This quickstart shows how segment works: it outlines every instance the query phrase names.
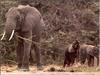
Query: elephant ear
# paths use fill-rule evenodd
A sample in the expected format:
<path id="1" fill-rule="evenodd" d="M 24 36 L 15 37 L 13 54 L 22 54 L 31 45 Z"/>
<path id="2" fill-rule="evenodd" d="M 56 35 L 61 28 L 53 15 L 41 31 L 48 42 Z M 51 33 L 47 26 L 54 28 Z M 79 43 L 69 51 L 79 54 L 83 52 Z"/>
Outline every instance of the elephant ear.
<path id="1" fill-rule="evenodd" d="M 79 49 L 80 47 L 79 41 L 77 40 L 76 40 L 72 43 L 72 47 L 75 49 Z"/>
<path id="2" fill-rule="evenodd" d="M 9 16 L 10 15 L 16 15 L 16 7 L 12 7 L 12 9 L 11 7 L 5 15 L 5 17 Z"/>

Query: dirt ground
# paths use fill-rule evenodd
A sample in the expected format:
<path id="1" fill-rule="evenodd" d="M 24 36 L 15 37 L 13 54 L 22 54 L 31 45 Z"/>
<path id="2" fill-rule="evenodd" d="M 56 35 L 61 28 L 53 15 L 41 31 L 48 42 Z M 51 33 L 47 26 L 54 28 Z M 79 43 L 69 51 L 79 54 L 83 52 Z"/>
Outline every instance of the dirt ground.
<path id="1" fill-rule="evenodd" d="M 33 72 L 34 73 L 39 71 L 44 72 L 100 72 L 100 65 L 99 67 L 93 66 L 95 67 L 89 67 L 85 65 L 81 65 L 79 66 L 75 65 L 70 67 L 65 66 L 67 67 L 63 68 L 62 67 L 61 65 L 46 65 L 48 66 L 43 66 L 43 69 L 41 70 L 37 69 L 37 67 L 35 66 L 30 66 L 30 72 Z M 1 65 L 1 72 L 17 72 L 17 66 L 15 65 Z"/>

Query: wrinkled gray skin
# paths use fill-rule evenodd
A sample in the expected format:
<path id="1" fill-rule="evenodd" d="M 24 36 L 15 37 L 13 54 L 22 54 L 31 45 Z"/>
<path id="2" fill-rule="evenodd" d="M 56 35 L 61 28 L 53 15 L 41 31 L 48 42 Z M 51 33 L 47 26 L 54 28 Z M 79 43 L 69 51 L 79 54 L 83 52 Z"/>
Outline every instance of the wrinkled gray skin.
<path id="1" fill-rule="evenodd" d="M 20 6 L 18 7 L 14 7 L 10 8 L 6 14 L 6 23 L 5 28 L 6 34 L 8 37 L 6 38 L 10 37 L 12 30 L 14 29 L 17 34 L 18 35 L 24 38 L 35 41 L 35 42 L 39 42 L 40 38 L 41 31 L 44 24 L 43 20 L 40 13 L 36 8 L 28 6 L 24 6 L 20 7 Z M 34 46 L 34 48 L 36 55 L 37 62 L 37 66 L 41 66 L 40 59 L 40 51 L 37 45 L 27 40 L 25 40 L 18 38 L 17 53 L 18 67 L 19 69 L 23 69 L 28 70 L 29 68 L 29 61 L 31 46 Z"/>
<path id="2" fill-rule="evenodd" d="M 80 46 L 79 55 L 79 59 L 81 64 L 84 64 L 87 58 L 88 66 L 94 66 L 94 57 L 96 57 L 97 61 L 97 67 L 99 64 L 99 48 L 96 47 L 92 45 L 88 45 L 84 44 Z"/>

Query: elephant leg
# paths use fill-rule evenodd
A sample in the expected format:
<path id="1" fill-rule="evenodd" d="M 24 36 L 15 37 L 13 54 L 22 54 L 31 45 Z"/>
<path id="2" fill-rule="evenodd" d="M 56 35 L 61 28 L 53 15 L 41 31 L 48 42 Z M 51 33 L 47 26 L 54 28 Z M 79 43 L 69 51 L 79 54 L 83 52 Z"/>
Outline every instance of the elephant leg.
<path id="1" fill-rule="evenodd" d="M 85 63 L 87 54 L 85 53 L 87 52 L 82 52 L 85 50 L 80 50 L 79 53 L 79 61 L 81 64 L 82 65 Z"/>
<path id="2" fill-rule="evenodd" d="M 68 51 L 66 51 L 65 54 L 65 58 L 63 66 L 64 67 L 65 67 L 67 63 L 67 66 L 70 66 L 71 60 L 70 59 L 70 55 Z"/>
<path id="3" fill-rule="evenodd" d="M 95 58 L 97 58 L 97 66 L 99 66 L 99 55 Z"/>
<path id="4" fill-rule="evenodd" d="M 33 48 L 34 48 L 35 56 L 36 57 L 37 67 L 38 69 L 41 69 L 43 68 L 41 63 L 41 53 L 39 47 L 37 43 L 40 41 L 40 31 L 37 30 L 35 32 L 33 32 L 33 36 L 32 39 L 34 42 L 33 42 Z M 33 30 L 34 31 L 34 30 Z M 35 43 L 34 43 L 35 42 Z"/>
<path id="5" fill-rule="evenodd" d="M 66 59 L 69 60 L 67 62 L 67 66 L 70 66 L 71 64 L 71 59 L 70 58 Z"/>
<path id="6" fill-rule="evenodd" d="M 31 49 L 30 53 L 30 57 L 29 60 L 32 65 L 33 62 L 33 53 Z"/>
<path id="7" fill-rule="evenodd" d="M 65 67 L 68 61 L 67 58 L 67 56 L 65 56 L 63 67 Z"/>
<path id="8" fill-rule="evenodd" d="M 81 62 L 81 64 L 84 64 L 86 60 L 87 59 L 82 59 Z"/>
<path id="9" fill-rule="evenodd" d="M 74 63 L 74 57 L 72 55 L 70 58 L 70 61 L 71 67 Z"/>
<path id="10" fill-rule="evenodd" d="M 30 39 L 28 40 L 24 40 L 24 44 L 23 42 L 24 46 L 24 50 L 23 55 L 24 53 L 23 58 L 23 62 L 22 69 L 26 71 L 29 70 L 29 62 L 30 52 L 32 41 L 31 42 L 32 38 L 32 34 L 30 33 L 25 33 L 23 34 L 24 36 L 23 37 L 27 39 Z M 29 40 L 30 40 L 30 41 L 29 42 Z"/>
<path id="11" fill-rule="evenodd" d="M 80 55 L 79 60 L 82 65 L 85 63 L 86 59 L 86 55 Z"/>
<path id="12" fill-rule="evenodd" d="M 89 66 L 91 66 L 92 59 L 91 55 L 87 55 L 88 65 Z"/>
<path id="13" fill-rule="evenodd" d="M 36 44 L 34 44 L 34 49 L 36 57 L 37 66 L 41 66 L 40 53 L 41 55 L 40 50 Z"/>
<path id="14" fill-rule="evenodd" d="M 67 66 L 70 66 L 72 62 L 71 61 L 71 55 L 69 53 L 67 56 Z"/>
<path id="15" fill-rule="evenodd" d="M 21 68 L 22 64 L 23 54 L 23 49 L 24 51 L 23 46 L 23 40 L 22 39 L 18 39 L 18 44 L 16 49 L 18 49 L 16 51 L 17 55 L 18 67 L 19 68 Z"/>
<path id="16" fill-rule="evenodd" d="M 94 56 L 91 56 L 91 66 L 94 66 Z"/>
<path id="17" fill-rule="evenodd" d="M 90 64 L 90 55 L 87 55 L 87 57 L 88 67 Z"/>
<path id="18" fill-rule="evenodd" d="M 71 59 L 71 64 L 73 65 L 75 61 L 75 58 Z"/>

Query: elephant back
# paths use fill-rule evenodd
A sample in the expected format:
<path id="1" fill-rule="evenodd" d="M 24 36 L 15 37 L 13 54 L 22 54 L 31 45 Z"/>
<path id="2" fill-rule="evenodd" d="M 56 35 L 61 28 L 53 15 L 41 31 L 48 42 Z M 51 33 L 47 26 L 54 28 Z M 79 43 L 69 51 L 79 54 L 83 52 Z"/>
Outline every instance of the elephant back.
<path id="1" fill-rule="evenodd" d="M 92 56 L 95 56 L 99 54 L 99 49 L 97 47 L 90 45 L 87 47 L 87 53 Z"/>

